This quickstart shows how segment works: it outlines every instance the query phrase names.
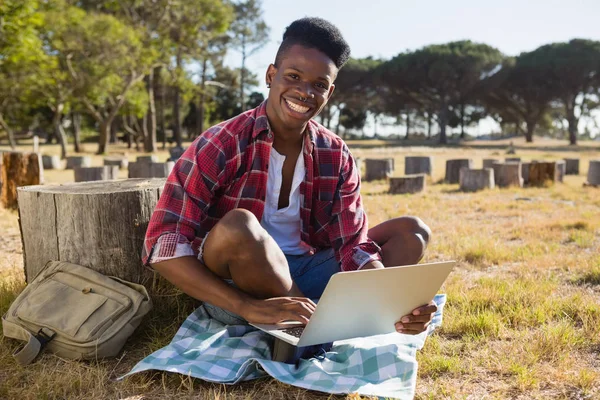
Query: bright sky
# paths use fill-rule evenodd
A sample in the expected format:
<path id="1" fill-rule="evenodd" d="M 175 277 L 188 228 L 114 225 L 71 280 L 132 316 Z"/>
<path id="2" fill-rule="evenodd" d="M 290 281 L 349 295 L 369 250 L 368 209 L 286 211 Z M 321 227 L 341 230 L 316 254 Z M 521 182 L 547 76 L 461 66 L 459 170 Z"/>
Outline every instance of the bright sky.
<path id="1" fill-rule="evenodd" d="M 263 0 L 264 18 L 271 29 L 271 41 L 248 60 L 248 68 L 259 75 L 260 91 L 266 92 L 264 74 L 268 65 L 273 60 L 285 29 L 293 20 L 307 16 L 317 16 L 327 19 L 339 28 L 350 45 L 353 57 L 359 58 L 369 56 L 388 59 L 403 51 L 416 49 L 426 45 L 466 39 L 491 45 L 508 55 L 516 55 L 524 51 L 530 51 L 544 44 L 578 38 L 600 40 L 600 0 L 506 0 L 498 1 L 476 0 L 430 0 L 426 1 L 386 0 L 308 0 L 298 1 L 276 0 Z M 233 51 L 228 58 L 228 64 L 237 65 L 241 64 L 239 53 Z"/>

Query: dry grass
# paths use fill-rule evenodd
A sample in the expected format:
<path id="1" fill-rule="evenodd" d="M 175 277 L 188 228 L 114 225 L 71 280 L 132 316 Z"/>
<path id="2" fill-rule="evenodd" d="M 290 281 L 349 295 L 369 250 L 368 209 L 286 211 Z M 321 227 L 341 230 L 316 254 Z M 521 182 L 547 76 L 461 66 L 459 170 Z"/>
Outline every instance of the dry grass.
<path id="1" fill-rule="evenodd" d="M 443 328 L 429 339 L 418 357 L 420 365 L 417 392 L 417 399 L 600 399 L 600 189 L 582 187 L 589 159 L 597 157 L 592 148 L 559 148 L 551 143 L 544 150 L 516 142 L 519 156 L 525 159 L 581 157 L 580 176 L 567 176 L 564 184 L 546 188 L 492 190 L 469 194 L 457 192 L 457 185 L 430 184 L 425 195 L 388 195 L 385 182 L 368 183 L 363 186 L 364 202 L 372 225 L 398 215 L 418 215 L 429 224 L 434 233 L 425 261 L 456 259 L 460 263 L 444 286 L 448 299 Z M 30 367 L 21 368 L 12 361 L 11 354 L 17 343 L 3 339 L 0 343 L 0 398 L 125 398 L 138 395 L 144 398 L 247 399 L 303 399 L 338 398 L 287 386 L 268 378 L 232 387 L 212 384 L 178 375 L 163 373 L 143 373 L 118 382 L 113 379 L 127 371 L 144 356 L 166 344 L 190 309 L 190 305 L 179 297 L 155 302 L 160 305 L 127 345 L 121 359 L 86 363 L 62 360 L 48 354 Z M 23 287 L 20 247 L 16 214 L 0 209 L 0 313 L 5 311 L 12 300 Z M 481 147 L 483 143 L 474 143 L 468 148 L 354 148 L 355 155 L 362 157 L 395 157 L 398 174 L 402 174 L 404 155 L 433 155 L 435 159 L 433 183 L 442 179 L 445 159 L 469 157 L 480 167 L 482 158 L 505 158 L 504 150 Z M 48 171 L 46 182 L 64 182 L 72 180 L 71 171 Z M 100 158 L 94 158 L 95 165 L 100 165 Z"/>

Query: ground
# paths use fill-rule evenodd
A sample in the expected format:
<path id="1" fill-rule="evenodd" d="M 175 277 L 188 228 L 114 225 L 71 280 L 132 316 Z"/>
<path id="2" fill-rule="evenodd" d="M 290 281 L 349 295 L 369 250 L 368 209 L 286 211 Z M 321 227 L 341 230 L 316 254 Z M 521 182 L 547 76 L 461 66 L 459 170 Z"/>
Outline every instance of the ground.
<path id="1" fill-rule="evenodd" d="M 443 328 L 430 338 L 418 356 L 420 365 L 416 399 L 600 399 L 600 188 L 583 187 L 589 159 L 598 158 L 598 147 L 586 146 L 569 147 L 560 142 L 539 140 L 531 146 L 515 139 L 516 156 L 525 159 L 581 158 L 580 176 L 567 176 L 564 183 L 542 188 L 494 189 L 476 193 L 460 193 L 457 185 L 441 184 L 446 159 L 470 157 L 479 168 L 482 158 L 505 158 L 508 142 L 471 142 L 467 145 L 444 147 L 407 146 L 403 147 L 382 147 L 382 141 L 349 143 L 353 154 L 360 157 L 395 157 L 397 174 L 403 174 L 403 160 L 405 155 L 430 155 L 434 157 L 434 174 L 424 193 L 415 195 L 389 195 L 384 181 L 367 183 L 363 185 L 364 201 L 371 225 L 398 215 L 418 215 L 433 229 L 432 241 L 424 261 L 457 260 L 458 265 L 442 289 L 448 296 Z M 211 384 L 177 375 L 147 372 L 117 383 L 114 378 L 127 371 L 145 355 L 167 343 L 191 308 L 181 295 L 156 301 L 158 307 L 128 343 L 120 359 L 88 363 L 68 361 L 47 354 L 30 367 L 21 368 L 12 361 L 11 354 L 17 344 L 4 338 L 0 339 L 0 398 L 105 398 L 308 399 L 331 398 L 327 395 L 293 388 L 268 378 L 232 387 Z M 0 208 L 0 314 L 23 287 L 21 245 L 17 214 Z M 46 171 L 45 178 L 47 183 L 73 181 L 72 171 Z M 57 147 L 43 147 L 42 152 L 57 154 Z M 101 165 L 101 157 L 94 156 L 94 165 Z M 132 161 L 137 154 L 130 152 L 129 156 Z M 166 151 L 159 156 L 166 159 Z"/>

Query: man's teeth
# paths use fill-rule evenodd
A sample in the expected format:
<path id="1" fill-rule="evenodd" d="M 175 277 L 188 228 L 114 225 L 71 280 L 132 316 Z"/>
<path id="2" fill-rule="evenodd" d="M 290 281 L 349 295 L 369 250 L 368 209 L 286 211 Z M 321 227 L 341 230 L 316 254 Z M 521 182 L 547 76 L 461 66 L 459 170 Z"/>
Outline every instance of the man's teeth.
<path id="1" fill-rule="evenodd" d="M 286 101 L 286 102 L 291 109 L 297 112 L 301 113 L 305 113 L 311 108 L 298 105 L 287 100 Z"/>

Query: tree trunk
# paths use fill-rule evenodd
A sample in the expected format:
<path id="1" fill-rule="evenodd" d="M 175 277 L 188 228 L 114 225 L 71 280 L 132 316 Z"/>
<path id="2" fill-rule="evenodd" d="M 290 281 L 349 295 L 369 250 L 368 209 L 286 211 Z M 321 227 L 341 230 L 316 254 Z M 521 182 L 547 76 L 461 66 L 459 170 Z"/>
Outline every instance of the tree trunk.
<path id="1" fill-rule="evenodd" d="M 165 87 L 161 79 L 161 73 L 162 67 L 157 67 L 155 75 L 156 82 L 157 92 L 159 96 L 158 121 L 158 131 L 157 136 L 162 142 L 162 150 L 166 149 L 166 139 L 165 120 L 164 116 L 165 102 Z"/>
<path id="2" fill-rule="evenodd" d="M 0 112 L 0 126 L 6 131 L 11 149 L 16 149 L 16 141 L 14 136 L 14 132 L 12 129 L 5 121 L 2 114 Z"/>
<path id="3" fill-rule="evenodd" d="M 533 141 L 533 135 L 536 125 L 536 123 L 531 121 L 527 121 L 529 122 L 526 122 L 527 129 L 525 133 L 527 143 L 532 143 Z"/>
<path id="4" fill-rule="evenodd" d="M 103 120 L 100 124 L 100 130 L 99 141 L 98 154 L 104 154 L 108 148 L 110 135 L 110 128 L 111 124 L 106 120 Z"/>
<path id="5" fill-rule="evenodd" d="M 447 120 L 447 107 L 445 103 L 443 103 L 440 109 L 439 114 L 439 120 L 440 132 L 439 143 L 442 144 L 447 144 L 446 128 Z M 457 180 L 458 182 L 458 178 L 457 176 Z"/>
<path id="6" fill-rule="evenodd" d="M 410 112 L 407 111 L 406 116 L 406 125 L 405 140 L 409 139 L 410 129 L 410 121 L 411 123 L 410 116 Z"/>
<path id="7" fill-rule="evenodd" d="M 465 138 L 464 123 L 464 118 L 465 108 L 464 104 L 461 104 L 460 107 L 460 130 L 461 128 L 460 138 L 463 139 Z"/>
<path id="8" fill-rule="evenodd" d="M 245 99 L 245 74 L 246 52 L 246 38 L 244 34 L 242 37 L 242 63 L 240 85 L 240 94 L 241 108 L 242 112 L 246 110 Z"/>
<path id="9" fill-rule="evenodd" d="M 341 109 L 338 105 L 338 118 L 335 130 L 335 134 L 339 136 L 341 116 L 342 108 Z"/>
<path id="10" fill-rule="evenodd" d="M 42 162 L 39 153 L 5 152 L 2 157 L 0 172 L 0 202 L 4 207 L 13 209 L 17 208 L 17 188 L 21 186 L 32 185 L 39 185 L 43 180 L 43 171 Z"/>
<path id="11" fill-rule="evenodd" d="M 156 205 L 164 183 L 164 179 L 76 183 L 78 184 L 31 186 L 19 188 L 19 211 L 26 279 L 30 283 L 49 260 L 67 261 L 85 266 L 109 276 L 114 276 L 136 283 L 148 284 L 154 274 L 141 265 L 141 254 L 145 234 L 150 217 Z"/>
<path id="12" fill-rule="evenodd" d="M 204 132 L 205 105 L 206 76 L 207 65 L 207 61 L 206 57 L 203 61 L 202 69 L 201 82 L 201 89 L 198 108 L 197 121 L 196 127 L 197 131 L 193 138 L 198 136 Z"/>
<path id="13" fill-rule="evenodd" d="M 174 117 L 174 138 L 176 142 L 177 146 L 182 146 L 182 142 L 180 106 L 181 99 L 180 98 L 180 93 L 179 82 L 177 82 L 174 88 L 173 119 Z M 179 49 L 177 53 L 176 60 L 177 69 L 178 73 L 182 71 L 182 60 L 181 49 Z"/>
<path id="14" fill-rule="evenodd" d="M 72 115 L 73 124 L 74 144 L 74 150 L 77 154 L 81 152 L 81 116 L 78 112 L 73 112 Z"/>
<path id="15" fill-rule="evenodd" d="M 427 139 L 429 140 L 431 139 L 432 125 L 432 117 L 431 112 L 428 112 L 427 115 Z"/>
<path id="16" fill-rule="evenodd" d="M 151 69 L 148 76 L 148 110 L 147 114 L 148 116 L 147 120 L 148 126 L 147 131 L 147 135 L 145 138 L 144 148 L 146 152 L 156 152 L 157 132 L 157 125 L 156 112 L 154 90 L 154 73 L 155 69 Z"/>
<path id="17" fill-rule="evenodd" d="M 62 126 L 62 112 L 64 108 L 64 104 L 58 104 L 54 111 L 53 120 L 53 125 L 56 136 L 58 139 L 61 149 L 61 159 L 65 159 L 67 155 L 66 144 L 67 140 L 65 132 Z"/>
<path id="18" fill-rule="evenodd" d="M 575 115 L 575 101 L 574 99 L 570 102 L 565 100 L 569 135 L 569 145 L 577 145 L 578 127 L 578 120 Z"/>

